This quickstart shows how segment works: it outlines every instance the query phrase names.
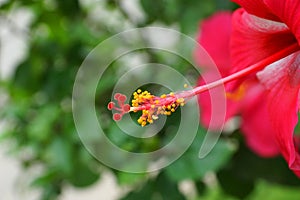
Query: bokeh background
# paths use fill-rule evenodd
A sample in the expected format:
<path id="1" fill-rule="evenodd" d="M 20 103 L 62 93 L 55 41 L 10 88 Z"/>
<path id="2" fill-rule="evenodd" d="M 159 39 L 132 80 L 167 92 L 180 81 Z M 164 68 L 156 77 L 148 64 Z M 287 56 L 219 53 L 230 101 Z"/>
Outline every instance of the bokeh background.
<path id="1" fill-rule="evenodd" d="M 77 71 L 88 53 L 102 41 L 120 32 L 131 28 L 153 26 L 170 28 L 181 32 L 193 38 L 197 35 L 200 21 L 221 10 L 233 10 L 237 8 L 233 2 L 222 0 L 63 0 L 0 0 L 0 141 L 1 148 L 0 199 L 40 199 L 44 200 L 57 199 L 63 200 L 88 198 L 93 199 L 151 200 L 176 199 L 187 199 L 191 200 L 206 199 L 299 199 L 300 191 L 300 181 L 288 168 L 286 163 L 281 157 L 268 159 L 258 157 L 245 147 L 243 138 L 238 129 L 228 129 L 222 136 L 212 152 L 205 159 L 198 159 L 198 153 L 206 131 L 200 127 L 193 143 L 183 156 L 171 165 L 154 173 L 134 174 L 117 171 L 102 164 L 92 157 L 83 146 L 77 134 L 72 115 L 72 90 Z M 179 72 L 193 80 L 192 84 L 196 84 L 198 75 L 189 64 L 178 56 L 155 50 L 146 49 L 130 57 L 127 57 L 113 64 L 105 73 L 104 79 L 97 89 L 96 107 L 99 113 L 105 114 L 105 131 L 110 139 L 119 146 L 129 151 L 146 152 L 155 150 L 166 144 L 174 135 L 176 127 L 180 122 L 180 115 L 176 113 L 168 119 L 166 125 L 160 133 L 150 139 L 133 139 L 121 133 L 111 119 L 111 113 L 103 106 L 109 102 L 113 88 L 117 80 L 118 75 L 122 74 L 122 67 L 129 67 L 138 63 L 159 63 L 171 66 Z M 192 50 L 177 38 L 166 38 L 162 36 L 161 41 L 165 40 L 180 48 L 183 52 Z M 111 52 L 121 48 L 117 43 L 107 47 L 107 57 L 111 57 Z M 146 85 L 142 88 L 155 92 L 160 90 L 154 85 Z M 151 36 L 144 36 L 144 43 L 152 43 Z"/>

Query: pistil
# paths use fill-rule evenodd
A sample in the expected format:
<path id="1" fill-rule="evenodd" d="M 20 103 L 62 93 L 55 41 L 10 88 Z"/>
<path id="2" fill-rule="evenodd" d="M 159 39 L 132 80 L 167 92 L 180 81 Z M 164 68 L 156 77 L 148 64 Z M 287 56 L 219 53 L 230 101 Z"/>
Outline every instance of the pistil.
<path id="1" fill-rule="evenodd" d="M 164 94 L 159 97 L 153 95 L 147 91 L 142 92 L 140 89 L 133 93 L 132 106 L 125 104 L 126 96 L 118 93 L 114 95 L 114 98 L 117 102 L 118 106 L 113 102 L 108 103 L 108 109 L 117 111 L 113 116 L 113 120 L 117 121 L 121 120 L 122 116 L 127 113 L 131 112 L 135 112 L 142 111 L 142 116 L 138 119 L 138 123 L 144 126 L 150 123 L 157 119 L 159 115 L 171 115 L 179 106 L 184 106 L 187 100 L 201 93 L 214 88 L 225 84 L 230 82 L 247 76 L 255 73 L 263 69 L 267 66 L 295 52 L 300 50 L 300 46 L 296 43 L 264 59 L 259 62 L 221 79 L 201 86 L 196 87 L 190 90 L 182 91 L 174 93 Z"/>

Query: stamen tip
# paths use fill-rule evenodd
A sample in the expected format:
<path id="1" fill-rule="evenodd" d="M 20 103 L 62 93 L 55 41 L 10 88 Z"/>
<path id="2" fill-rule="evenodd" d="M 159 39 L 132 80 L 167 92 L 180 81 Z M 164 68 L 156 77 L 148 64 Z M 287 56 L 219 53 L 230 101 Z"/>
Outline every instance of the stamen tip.
<path id="1" fill-rule="evenodd" d="M 127 98 L 125 95 L 120 94 L 118 97 L 118 100 L 122 102 L 125 102 Z"/>
<path id="2" fill-rule="evenodd" d="M 113 120 L 116 121 L 120 121 L 122 117 L 122 115 L 118 113 L 115 113 L 113 116 Z"/>
<path id="3" fill-rule="evenodd" d="M 112 110 L 115 106 L 115 103 L 113 102 L 109 102 L 109 104 L 107 106 L 108 110 Z"/>
<path id="4" fill-rule="evenodd" d="M 118 100 L 121 94 L 119 93 L 117 93 L 114 95 L 114 99 L 117 100 Z"/>
<path id="5" fill-rule="evenodd" d="M 123 111 L 127 113 L 128 112 L 132 109 L 131 108 L 129 104 L 125 104 L 123 107 Z"/>

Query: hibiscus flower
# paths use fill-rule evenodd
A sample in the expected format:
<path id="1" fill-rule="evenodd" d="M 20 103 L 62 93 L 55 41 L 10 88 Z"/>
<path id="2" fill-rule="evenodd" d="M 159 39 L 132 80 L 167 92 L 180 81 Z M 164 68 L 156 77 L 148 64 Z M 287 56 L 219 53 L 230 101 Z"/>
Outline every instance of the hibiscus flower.
<path id="1" fill-rule="evenodd" d="M 231 59 L 227 61 L 231 67 L 219 65 L 221 73 L 227 75 L 233 73 L 238 72 L 256 64 L 262 60 L 273 60 L 269 65 L 261 69 L 256 68 L 253 72 L 244 77 L 232 87 L 236 90 L 229 94 L 227 119 L 238 112 L 240 112 L 242 120 L 241 129 L 245 135 L 248 146 L 257 153 L 262 156 L 271 156 L 276 155 L 279 150 L 297 176 L 300 176 L 300 165 L 299 148 L 296 142 L 300 140 L 294 134 L 294 130 L 298 120 L 298 110 L 300 79 L 300 55 L 299 51 L 300 37 L 300 1 L 270 0 L 234 0 L 243 7 L 234 12 L 231 20 L 232 24 L 228 23 L 228 15 L 225 19 L 224 14 L 216 16 L 202 24 L 202 28 L 200 42 L 209 51 L 212 46 L 217 46 L 208 35 L 210 31 L 207 27 L 206 23 L 213 23 L 218 20 L 218 24 L 222 24 L 219 20 L 231 27 L 230 42 L 227 42 L 227 46 L 220 46 L 220 51 L 214 51 L 210 52 L 213 59 L 218 63 L 219 54 L 226 52 L 226 48 L 230 50 Z M 287 57 L 274 59 L 282 49 L 293 49 Z M 229 41 L 228 33 L 222 35 L 226 29 L 218 30 L 221 26 L 215 26 L 214 31 L 219 33 L 219 37 L 224 37 L 224 40 Z M 199 102 L 202 107 L 209 105 L 209 101 L 201 93 Z M 210 115 L 209 111 L 202 109 L 203 115 L 202 119 L 205 125 L 207 119 Z M 234 104 L 232 97 L 239 97 Z M 237 89 L 235 85 L 240 85 Z M 230 86 L 226 88 L 230 91 Z"/>
<path id="2" fill-rule="evenodd" d="M 271 57 L 277 52 L 286 47 L 293 46 L 299 49 L 300 39 L 300 1 L 296 0 L 292 1 L 288 0 L 236 0 L 234 1 L 243 7 L 234 12 L 232 21 L 233 23 L 233 30 L 231 38 L 231 50 L 232 66 L 236 66 L 234 70 L 238 71 L 261 60 L 262 58 Z M 272 125 L 275 137 L 281 153 L 288 163 L 290 168 L 300 177 L 300 162 L 299 147 L 296 147 L 294 131 L 298 120 L 300 79 L 300 54 L 299 50 L 287 57 L 271 64 L 256 74 L 260 83 L 264 85 L 267 94 L 260 101 L 266 102 L 270 120 Z"/>
<path id="3" fill-rule="evenodd" d="M 241 129 L 245 136 L 247 145 L 256 153 L 261 156 L 266 157 L 274 156 L 279 154 L 279 150 L 277 146 L 266 107 L 266 103 L 261 101 L 265 91 L 263 87 L 255 77 L 247 80 L 234 91 L 231 91 L 232 85 L 226 85 L 227 92 L 227 103 L 226 122 L 235 115 L 240 114 L 242 119 L 241 124 Z M 215 62 L 222 76 L 225 77 L 231 73 L 230 51 L 231 24 L 232 14 L 229 12 L 220 12 L 201 22 L 199 29 L 198 41 L 206 50 Z M 208 92 L 203 92 L 198 97 L 201 110 L 201 123 L 208 128 L 211 120 L 211 104 L 209 94 Z M 208 65 L 200 50 L 196 49 L 195 52 L 195 59 L 200 67 L 207 68 Z M 199 85 L 205 84 L 202 77 L 207 77 L 204 79 L 208 79 L 212 72 L 208 69 L 204 69 L 204 74 L 202 74 L 199 80 Z"/>

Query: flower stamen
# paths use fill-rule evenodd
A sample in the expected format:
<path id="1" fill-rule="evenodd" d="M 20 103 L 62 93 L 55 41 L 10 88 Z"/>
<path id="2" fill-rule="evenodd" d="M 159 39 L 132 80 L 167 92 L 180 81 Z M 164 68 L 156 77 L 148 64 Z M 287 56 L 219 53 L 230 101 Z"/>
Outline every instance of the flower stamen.
<path id="1" fill-rule="evenodd" d="M 140 117 L 137 121 L 141 126 L 145 126 L 148 124 L 152 124 L 154 120 L 157 120 L 159 115 L 171 115 L 179 107 L 185 105 L 186 101 L 195 96 L 201 93 L 211 89 L 254 73 L 255 73 L 269 65 L 295 52 L 300 50 L 299 44 L 294 44 L 256 63 L 228 76 L 216 81 L 184 91 L 174 93 L 173 91 L 168 94 L 162 94 L 160 97 L 152 95 L 150 92 L 139 89 L 133 93 L 132 106 L 125 104 L 126 99 L 127 99 L 125 95 L 118 93 L 114 94 L 114 98 L 117 102 L 118 106 L 113 102 L 109 102 L 108 109 L 117 111 L 113 116 L 113 120 L 117 121 L 121 120 L 122 116 L 127 113 L 131 112 L 135 112 L 142 111 L 142 115 Z M 238 95 L 232 97 L 239 97 L 244 94 L 243 88 L 240 89 L 242 90 L 237 93 Z M 227 94 L 228 96 L 230 98 L 230 94 Z"/>
<path id="2" fill-rule="evenodd" d="M 173 112 L 180 106 L 184 106 L 184 99 L 182 98 L 177 98 L 175 94 L 172 92 L 168 94 L 164 94 L 159 97 L 152 95 L 150 92 L 146 91 L 142 92 L 139 88 L 137 91 L 133 93 L 132 108 L 129 110 L 135 112 L 142 111 L 142 114 L 138 120 L 138 123 L 142 126 L 149 124 L 147 123 L 152 124 L 156 119 L 157 121 L 159 115 L 165 115 L 169 116 Z"/>

